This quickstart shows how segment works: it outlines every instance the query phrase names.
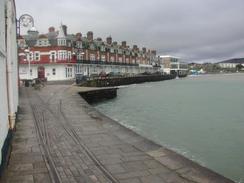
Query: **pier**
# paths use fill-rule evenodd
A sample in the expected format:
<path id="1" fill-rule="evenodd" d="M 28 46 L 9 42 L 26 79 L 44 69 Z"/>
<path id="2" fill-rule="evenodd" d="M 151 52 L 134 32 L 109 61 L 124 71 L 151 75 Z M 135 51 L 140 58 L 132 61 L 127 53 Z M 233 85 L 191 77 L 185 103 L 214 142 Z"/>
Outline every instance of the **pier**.
<path id="1" fill-rule="evenodd" d="M 80 87 L 65 85 L 47 85 L 39 91 L 29 88 L 20 88 L 20 113 L 13 140 L 11 157 L 7 168 L 0 182 L 7 183 L 14 182 L 12 183 L 23 182 L 27 183 L 50 182 L 77 182 L 88 183 L 97 182 L 105 183 L 109 182 L 114 183 L 179 183 L 231 183 L 234 182 L 222 176 L 187 159 L 180 155 L 149 140 L 126 128 L 115 121 L 97 111 L 84 100 L 80 95 L 90 95 L 95 94 L 97 98 L 104 97 L 105 92 L 111 92 L 113 97 L 115 96 L 116 88 L 101 89 Z M 99 95 L 99 91 L 103 93 Z"/>

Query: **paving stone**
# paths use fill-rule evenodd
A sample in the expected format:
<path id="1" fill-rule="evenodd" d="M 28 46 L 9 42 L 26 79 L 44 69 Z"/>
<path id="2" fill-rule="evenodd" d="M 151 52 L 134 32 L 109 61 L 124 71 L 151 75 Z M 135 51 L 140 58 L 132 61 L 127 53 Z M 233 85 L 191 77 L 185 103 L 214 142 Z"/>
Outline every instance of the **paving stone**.
<path id="1" fill-rule="evenodd" d="M 162 179 L 162 178 L 155 175 L 150 175 L 148 176 L 142 177 L 140 178 L 142 183 L 168 183 Z"/>
<path id="2" fill-rule="evenodd" d="M 120 183 L 141 183 L 141 181 L 137 178 L 130 178 L 132 179 L 121 180 Z"/>
<path id="3" fill-rule="evenodd" d="M 125 179 L 138 177 L 142 177 L 150 175 L 150 173 L 148 171 L 144 170 L 142 171 L 132 171 L 123 173 L 115 174 L 115 177 L 120 180 Z"/>
<path id="4" fill-rule="evenodd" d="M 109 172 L 113 173 L 111 174 L 117 173 L 121 173 L 126 172 L 126 169 L 122 166 L 120 165 L 122 164 L 114 164 L 110 165 L 106 165 L 107 170 L 109 170 Z"/>
<path id="5" fill-rule="evenodd" d="M 125 169 L 128 171 L 143 170 L 145 170 L 149 168 L 141 161 L 131 161 L 133 162 L 129 162 L 121 163 L 121 164 L 124 168 Z"/>
<path id="6" fill-rule="evenodd" d="M 37 183 L 51 183 L 52 182 L 50 178 L 48 173 L 44 174 L 34 174 L 34 182 Z"/>

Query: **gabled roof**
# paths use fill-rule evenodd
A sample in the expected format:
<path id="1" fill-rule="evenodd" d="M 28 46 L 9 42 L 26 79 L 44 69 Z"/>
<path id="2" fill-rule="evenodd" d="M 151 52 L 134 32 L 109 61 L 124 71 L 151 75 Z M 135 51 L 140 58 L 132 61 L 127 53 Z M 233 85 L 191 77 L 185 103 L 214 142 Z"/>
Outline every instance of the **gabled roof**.
<path id="1" fill-rule="evenodd" d="M 57 38 L 66 38 L 63 28 L 63 27 L 62 23 L 59 28 L 58 34 Z"/>

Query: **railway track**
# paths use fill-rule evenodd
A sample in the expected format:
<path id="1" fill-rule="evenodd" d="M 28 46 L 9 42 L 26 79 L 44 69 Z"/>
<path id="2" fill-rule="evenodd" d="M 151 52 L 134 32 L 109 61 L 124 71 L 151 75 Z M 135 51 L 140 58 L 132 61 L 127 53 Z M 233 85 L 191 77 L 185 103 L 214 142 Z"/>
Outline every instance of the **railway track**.
<path id="1" fill-rule="evenodd" d="M 62 183 L 61 177 L 60 176 L 57 170 L 52 157 L 51 154 L 50 143 L 49 139 L 50 139 L 47 128 L 47 123 L 45 117 L 44 112 L 40 110 L 39 106 L 38 106 L 29 100 L 30 106 L 31 106 L 34 118 L 34 122 L 36 131 L 37 131 L 38 137 L 39 142 L 43 156 L 46 166 L 49 172 L 50 178 L 53 183 Z M 30 99 L 30 94 L 28 90 L 27 93 L 27 95 Z"/>
<path id="2" fill-rule="evenodd" d="M 79 147 L 80 151 L 84 153 L 94 164 L 103 174 L 106 178 L 108 182 L 113 183 L 119 183 L 119 182 L 103 165 L 97 158 L 82 141 L 79 136 L 76 132 L 73 127 L 69 122 L 64 113 L 62 107 L 62 99 L 58 98 L 59 93 L 60 95 L 65 89 L 62 91 L 60 91 L 56 94 L 58 94 L 48 98 L 47 102 L 44 101 L 44 100 L 40 95 L 36 94 L 35 97 L 36 103 L 38 103 L 38 106 L 31 104 L 35 120 L 35 122 L 36 128 L 40 138 L 41 144 L 42 142 L 43 149 L 47 162 L 49 168 L 50 176 L 53 182 L 57 183 L 62 182 L 62 180 L 56 168 L 53 160 L 51 155 L 50 142 L 50 137 L 48 133 L 47 126 L 47 122 L 45 118 L 45 114 L 44 111 L 45 111 L 50 113 L 55 119 L 56 121 L 60 123 L 66 133 L 75 143 Z M 50 109 L 49 103 L 52 99 L 56 99 L 57 111 L 54 111 L 51 107 Z M 86 174 L 82 175 L 84 176 L 87 182 L 89 182 L 89 178 Z M 39 111 L 42 107 L 43 111 Z"/>

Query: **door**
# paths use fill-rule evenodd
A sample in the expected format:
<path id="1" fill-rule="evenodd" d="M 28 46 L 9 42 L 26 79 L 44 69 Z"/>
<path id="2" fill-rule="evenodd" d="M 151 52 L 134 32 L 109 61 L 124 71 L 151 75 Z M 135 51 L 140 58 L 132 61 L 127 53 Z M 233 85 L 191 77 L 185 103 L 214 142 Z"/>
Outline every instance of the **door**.
<path id="1" fill-rule="evenodd" d="M 44 79 L 45 77 L 45 68 L 43 66 L 39 66 L 41 67 L 38 67 L 38 78 L 40 79 Z"/>

